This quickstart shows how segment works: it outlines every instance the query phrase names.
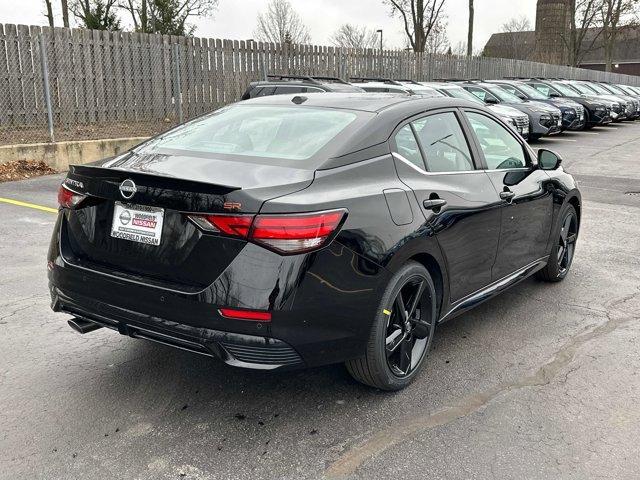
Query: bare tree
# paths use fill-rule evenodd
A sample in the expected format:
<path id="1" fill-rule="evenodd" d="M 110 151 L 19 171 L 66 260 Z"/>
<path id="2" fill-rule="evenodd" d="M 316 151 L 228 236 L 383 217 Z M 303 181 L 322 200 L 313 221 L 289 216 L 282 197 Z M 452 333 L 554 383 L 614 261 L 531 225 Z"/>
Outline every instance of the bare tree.
<path id="1" fill-rule="evenodd" d="M 116 11 L 116 0 L 75 0 L 70 7 L 73 14 L 78 20 L 83 28 L 101 30 L 120 30 L 120 21 L 117 16 Z"/>
<path id="2" fill-rule="evenodd" d="M 569 7 L 570 21 L 569 30 L 561 35 L 568 52 L 568 63 L 572 66 L 578 66 L 586 54 L 592 51 L 596 48 L 596 43 L 601 36 L 602 30 L 599 26 L 599 18 L 598 14 L 601 7 L 602 0 L 571 0 Z"/>
<path id="3" fill-rule="evenodd" d="M 69 23 L 69 13 L 68 0 L 61 0 L 61 6 L 63 21 L 63 26 L 68 28 L 70 26 Z"/>
<path id="4" fill-rule="evenodd" d="M 334 32 L 330 38 L 330 42 L 336 47 L 357 48 L 379 48 L 379 35 L 375 29 L 370 29 L 365 26 L 361 27 L 347 23 L 342 25 Z"/>
<path id="5" fill-rule="evenodd" d="M 502 32 L 517 32 L 530 31 L 532 28 L 531 23 L 527 17 L 523 15 L 523 16 L 511 18 L 510 20 L 503 24 L 501 28 Z"/>
<path id="6" fill-rule="evenodd" d="M 502 25 L 501 30 L 505 33 L 511 33 L 512 35 L 506 36 L 504 40 L 508 43 L 503 46 L 505 50 L 505 57 L 525 60 L 529 58 L 533 52 L 533 45 L 527 45 L 524 41 L 522 35 L 518 35 L 519 33 L 524 32 L 531 31 L 532 29 L 529 19 L 525 16 L 514 17 Z"/>
<path id="7" fill-rule="evenodd" d="M 625 23 L 629 23 L 637 12 L 639 0 L 601 0 L 602 4 L 600 9 L 600 13 L 602 28 L 602 42 L 604 51 L 605 63 L 605 71 L 610 72 L 612 68 L 614 48 L 618 40 L 623 29 L 621 28 Z"/>
<path id="8" fill-rule="evenodd" d="M 195 26 L 188 23 L 191 18 L 211 16 L 217 7 L 219 0 L 122 0 L 119 6 L 128 12 L 131 17 L 135 30 L 144 33 L 155 33 L 173 35 L 191 35 L 195 30 Z"/>
<path id="9" fill-rule="evenodd" d="M 440 17 L 437 23 L 433 27 L 429 35 L 426 40 L 424 51 L 429 53 L 440 54 L 446 53 L 448 50 L 450 55 L 451 48 L 447 33 L 447 29 L 448 25 L 446 20 L 444 17 Z"/>
<path id="10" fill-rule="evenodd" d="M 404 26 L 404 30 L 411 46 L 415 52 L 424 52 L 426 47 L 428 38 L 437 24 L 446 0 L 385 0 L 383 1 L 391 7 L 391 12 L 393 16 L 398 16 L 402 19 Z"/>
<path id="11" fill-rule="evenodd" d="M 254 34 L 258 40 L 275 43 L 304 44 L 310 42 L 310 33 L 298 14 L 293 8 L 288 0 L 271 0 L 265 12 L 259 14 L 257 18 L 257 24 Z"/>
<path id="12" fill-rule="evenodd" d="M 466 52 L 467 56 L 471 56 L 473 52 L 473 40 L 474 18 L 474 0 L 469 0 L 469 6 L 468 25 L 467 48 Z"/>
<path id="13" fill-rule="evenodd" d="M 46 11 L 45 16 L 47 19 L 50 27 L 54 27 L 54 19 L 52 5 L 52 0 L 44 0 L 45 2 Z"/>
<path id="14" fill-rule="evenodd" d="M 468 50 L 467 42 L 463 41 L 458 41 L 456 44 L 451 47 L 451 54 L 453 55 L 462 56 L 467 54 Z"/>

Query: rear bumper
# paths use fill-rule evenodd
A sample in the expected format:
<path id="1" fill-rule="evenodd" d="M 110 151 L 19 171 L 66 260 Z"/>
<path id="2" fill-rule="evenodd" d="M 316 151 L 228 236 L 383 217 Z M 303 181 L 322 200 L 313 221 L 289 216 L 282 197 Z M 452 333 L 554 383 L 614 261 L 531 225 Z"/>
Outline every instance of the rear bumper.
<path id="1" fill-rule="evenodd" d="M 229 365 L 246 368 L 267 370 L 305 367 L 303 359 L 293 347 L 280 340 L 263 336 L 234 333 L 205 328 L 200 328 L 141 315 L 131 311 L 74 294 L 70 295 L 53 286 L 51 292 L 53 309 L 116 331 L 123 335 L 147 340 L 218 359 Z"/>
<path id="2" fill-rule="evenodd" d="M 58 236 L 54 234 L 48 258 L 49 283 L 53 309 L 93 322 L 132 337 L 146 339 L 217 358 L 230 365 L 249 368 L 272 369 L 308 367 L 341 362 L 361 356 L 364 352 L 382 288 L 388 280 L 389 272 L 355 253 L 337 241 L 322 250 L 306 255 L 283 257 L 252 244 L 246 246 L 214 283 L 201 291 L 188 292 L 162 288 L 127 277 L 92 270 L 67 262 L 60 252 Z M 218 311 L 223 307 L 271 311 L 271 322 L 240 320 L 223 317 Z"/>

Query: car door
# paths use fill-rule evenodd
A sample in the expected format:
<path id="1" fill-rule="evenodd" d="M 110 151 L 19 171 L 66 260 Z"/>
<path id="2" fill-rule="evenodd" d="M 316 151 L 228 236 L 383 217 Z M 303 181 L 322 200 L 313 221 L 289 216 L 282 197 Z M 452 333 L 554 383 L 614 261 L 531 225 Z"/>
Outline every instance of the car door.
<path id="1" fill-rule="evenodd" d="M 455 109 L 438 111 L 409 120 L 400 125 L 392 137 L 392 149 L 397 171 L 401 180 L 412 189 L 425 221 L 424 233 L 434 233 L 444 256 L 450 280 L 450 301 L 455 302 L 491 283 L 491 269 L 494 263 L 499 238 L 500 220 L 500 208 L 496 193 L 488 176 L 475 165 L 474 150 L 460 124 L 460 112 Z"/>
<path id="2" fill-rule="evenodd" d="M 547 246 L 552 224 L 553 198 L 549 185 L 550 179 L 546 172 L 537 168 L 533 161 L 530 149 L 506 126 L 484 112 L 469 110 L 465 110 L 465 115 L 474 134 L 485 170 L 502 201 L 501 216 L 501 228 L 498 252 L 492 271 L 492 280 L 498 280 L 547 255 Z"/>

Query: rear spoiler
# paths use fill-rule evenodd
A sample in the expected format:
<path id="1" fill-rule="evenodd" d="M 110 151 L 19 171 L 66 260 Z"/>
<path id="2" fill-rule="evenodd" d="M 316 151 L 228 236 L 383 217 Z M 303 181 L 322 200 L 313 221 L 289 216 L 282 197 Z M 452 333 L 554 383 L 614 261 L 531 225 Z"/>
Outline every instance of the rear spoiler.
<path id="1" fill-rule="evenodd" d="M 237 186 L 221 185 L 187 179 L 178 178 L 155 172 L 145 172 L 137 170 L 128 169 L 124 169 L 116 167 L 105 167 L 97 165 L 81 165 L 75 164 L 69 166 L 69 177 L 77 180 L 81 177 L 87 180 L 88 184 L 99 182 L 113 183 L 118 185 L 126 179 L 131 179 L 137 184 L 155 188 L 160 188 L 168 190 L 182 191 L 186 191 L 198 193 L 214 193 L 219 195 L 223 195 L 242 188 Z"/>

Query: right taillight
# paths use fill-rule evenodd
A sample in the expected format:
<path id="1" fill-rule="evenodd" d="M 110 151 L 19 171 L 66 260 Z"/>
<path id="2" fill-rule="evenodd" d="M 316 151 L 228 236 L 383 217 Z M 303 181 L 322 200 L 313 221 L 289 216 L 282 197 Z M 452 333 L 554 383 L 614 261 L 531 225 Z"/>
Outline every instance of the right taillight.
<path id="1" fill-rule="evenodd" d="M 192 220 L 203 229 L 235 237 L 242 238 L 283 254 L 294 254 L 306 252 L 322 247 L 334 236 L 345 219 L 347 211 L 342 209 L 328 211 L 296 214 L 233 215 L 189 215 Z"/>
<path id="2" fill-rule="evenodd" d="M 346 210 L 332 210 L 334 211 L 317 212 L 305 214 L 259 215 L 255 218 L 250 234 L 250 240 L 282 253 L 300 253 L 321 247 L 331 238 L 341 224 L 346 214 Z"/>

